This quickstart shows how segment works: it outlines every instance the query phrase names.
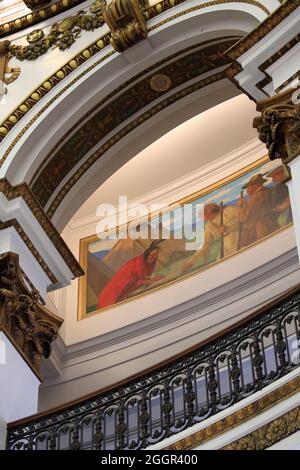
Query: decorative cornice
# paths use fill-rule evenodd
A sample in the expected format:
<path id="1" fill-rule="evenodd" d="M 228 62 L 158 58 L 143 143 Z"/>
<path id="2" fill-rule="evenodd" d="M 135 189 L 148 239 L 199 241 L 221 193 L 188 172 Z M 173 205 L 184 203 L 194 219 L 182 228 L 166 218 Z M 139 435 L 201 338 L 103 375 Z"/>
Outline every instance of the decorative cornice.
<path id="1" fill-rule="evenodd" d="M 70 9 L 84 2 L 86 0 L 60 0 L 58 1 L 35 10 L 28 14 L 21 17 L 0 25 L 0 38 L 29 27 L 39 23 Z M 164 12 L 186 1 L 187 0 L 164 0 L 152 6 L 146 6 L 145 11 L 145 16 L 146 20 L 154 18 Z M 254 5 L 263 10 L 266 14 L 270 14 L 269 10 L 261 2 L 254 0 L 214 0 L 203 3 L 205 4 L 198 6 L 203 9 L 208 6 L 229 3 L 244 3 Z M 177 16 L 177 15 L 161 23 L 164 24 Z M 190 10 L 186 10 L 183 14 L 188 13 Z"/>
<path id="2" fill-rule="evenodd" d="M 299 406 L 272 421 L 249 434 L 221 449 L 222 450 L 264 450 L 286 438 L 300 430 L 300 406 Z"/>
<path id="3" fill-rule="evenodd" d="M 23 198 L 27 205 L 38 222 L 66 263 L 75 278 L 85 274 L 76 259 L 63 240 L 43 210 L 32 192 L 25 182 L 14 187 L 5 178 L 0 180 L 0 190 L 9 201 L 19 197 Z M 51 275 L 49 268 L 46 268 L 46 264 L 34 249 L 30 241 L 23 231 L 23 239 L 27 241 L 28 246 L 33 254 L 39 262 L 44 270 L 47 269 Z M 17 229 L 18 233 L 22 236 L 22 232 Z M 54 280 L 53 273 L 52 275 L 49 279 Z"/>
<path id="4" fill-rule="evenodd" d="M 95 42 L 82 51 L 47 79 L 41 85 L 31 92 L 28 96 L 0 125 L 0 143 L 12 129 L 35 104 L 73 71 L 80 65 L 94 55 L 100 50 L 109 45 L 111 34 L 107 33 Z M 149 31 L 155 29 L 168 22 L 191 11 L 205 8 L 210 6 L 231 3 L 245 3 L 257 6 L 262 9 L 269 15 L 269 11 L 264 6 L 255 0 L 213 0 L 196 6 L 191 9 L 188 9 L 166 19 L 150 28 Z M 165 0 L 149 8 L 145 13 L 146 19 L 151 19 L 172 7 L 181 4 L 184 0 Z M 16 142 L 27 130 L 32 124 L 27 125 L 10 146 L 0 161 L 0 168 Z M 89 71 L 110 56 L 113 53 L 108 53 L 106 56 L 95 63 L 87 70 L 83 72 L 80 76 L 75 79 L 74 83 Z M 60 93 L 45 106 L 41 112 L 37 114 L 34 120 L 43 112 L 47 109 L 52 102 L 66 90 L 70 88 L 71 83 L 63 89 Z"/>
<path id="5" fill-rule="evenodd" d="M 149 28 L 149 32 L 179 17 L 192 12 L 212 6 L 224 4 L 229 3 L 240 3 L 249 4 L 257 7 L 264 11 L 268 15 L 270 15 L 270 11 L 265 7 L 265 5 L 255 0 L 211 0 L 179 12 L 163 20 Z M 184 0 L 165 0 L 161 2 L 149 8 L 149 9 L 146 13 L 146 18 L 151 19 L 170 8 L 170 3 L 173 6 L 181 4 Z"/>
<path id="6" fill-rule="evenodd" d="M 42 21 L 44 21 L 54 16 L 70 9 L 79 4 L 84 2 L 86 0 L 59 0 L 57 2 L 42 6 L 38 9 L 36 9 L 28 14 L 18 18 L 6 23 L 0 25 L 0 38 L 34 25 Z"/>
<path id="7" fill-rule="evenodd" d="M 300 0 L 287 0 L 257 27 L 245 37 L 241 39 L 233 46 L 226 53 L 229 58 L 234 61 L 244 54 L 268 34 L 283 21 L 300 6 Z"/>
<path id="8" fill-rule="evenodd" d="M 180 450 L 178 451 L 193 449 L 207 441 L 220 435 L 227 431 L 228 431 L 257 416 L 276 404 L 300 391 L 300 377 L 298 376 L 278 388 L 270 393 L 264 396 L 224 418 L 191 435 L 184 438 L 164 448 L 164 450 Z M 300 421 L 299 423 L 299 430 L 300 428 Z"/>
<path id="9" fill-rule="evenodd" d="M 34 246 L 30 239 L 16 219 L 11 219 L 4 222 L 0 220 L 0 231 L 8 228 L 13 227 L 19 235 L 36 260 L 48 277 L 53 284 L 55 284 L 59 281 L 57 279 L 49 268 L 47 264 L 43 258 Z"/>
<path id="10" fill-rule="evenodd" d="M 266 71 L 267 67 L 268 68 L 276 62 L 295 46 L 299 43 L 300 39 L 300 34 L 298 34 L 267 60 L 258 67 L 260 71 L 265 74 L 265 78 L 255 85 L 262 91 L 264 91 L 263 88 L 267 85 L 272 82 L 272 78 Z M 287 85 L 292 79 L 291 78 L 275 90 L 276 92 L 280 91 L 283 87 Z"/>
<path id="11" fill-rule="evenodd" d="M 40 368 L 42 357 L 49 358 L 51 351 L 51 344 L 57 337 L 59 329 L 63 322 L 63 320 L 52 313 L 39 303 L 39 293 L 35 290 L 29 291 L 22 277 L 19 265 L 19 259 L 17 254 L 8 252 L 0 256 L 0 329 L 5 333 L 40 380 L 42 380 Z"/>

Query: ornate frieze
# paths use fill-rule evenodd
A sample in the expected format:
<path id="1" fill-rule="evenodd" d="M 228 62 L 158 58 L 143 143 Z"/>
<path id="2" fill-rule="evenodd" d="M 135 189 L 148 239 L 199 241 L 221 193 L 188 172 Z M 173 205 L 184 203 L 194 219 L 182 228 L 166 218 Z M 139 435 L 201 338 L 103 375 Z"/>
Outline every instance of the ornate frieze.
<path id="1" fill-rule="evenodd" d="M 222 450 L 265 450 L 296 432 L 300 430 L 300 407 L 297 407 L 256 430 L 240 439 L 224 447 Z"/>
<path id="2" fill-rule="evenodd" d="M 257 110 L 261 112 L 261 116 L 254 118 L 253 126 L 257 129 L 260 140 L 265 143 L 268 150 L 269 158 L 272 160 L 279 158 L 286 165 L 300 155 L 300 106 L 292 97 L 295 90 L 289 91 L 263 101 L 257 103 Z"/>
<path id="3" fill-rule="evenodd" d="M 41 361 L 42 357 L 48 358 L 51 351 L 51 344 L 57 337 L 59 329 L 62 324 L 63 320 L 50 312 L 39 302 L 39 292 L 35 289 L 31 290 L 27 287 L 22 275 L 17 254 L 8 252 L 0 256 L 0 329 L 5 333 L 39 378 L 41 379 Z"/>
<path id="4" fill-rule="evenodd" d="M 9 45 L 8 49 L 11 55 L 22 61 L 25 60 L 34 60 L 47 52 L 51 48 L 55 48 L 56 47 L 61 50 L 66 50 L 72 46 L 83 30 L 88 31 L 92 31 L 102 26 L 103 24 L 103 18 L 101 11 L 93 9 L 94 3 L 90 9 L 90 15 L 80 10 L 76 15 L 68 17 L 52 26 L 49 33 L 45 34 L 43 30 L 37 29 L 28 34 L 26 40 L 27 38 L 28 45 Z"/>
<path id="5" fill-rule="evenodd" d="M 59 0 L 53 3 L 45 3 L 42 5 L 40 1 L 41 8 L 36 8 L 30 13 L 18 18 L 8 22 L 0 25 L 0 38 L 21 30 L 43 21 L 74 7 L 86 0 Z M 30 2 L 31 4 L 34 0 Z"/>

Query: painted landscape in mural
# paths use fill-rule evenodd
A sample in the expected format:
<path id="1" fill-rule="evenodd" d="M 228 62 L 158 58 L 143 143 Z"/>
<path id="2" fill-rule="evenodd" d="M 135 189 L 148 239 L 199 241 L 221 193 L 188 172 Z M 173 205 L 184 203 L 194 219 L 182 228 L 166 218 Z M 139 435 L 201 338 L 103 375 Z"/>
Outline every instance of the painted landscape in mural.
<path id="1" fill-rule="evenodd" d="M 95 236 L 94 240 L 81 240 L 81 262 L 84 258 L 86 276 L 82 279 L 80 289 L 80 311 L 82 317 L 113 306 L 121 302 L 129 300 L 204 269 L 215 263 L 231 256 L 262 240 L 289 225 L 292 221 L 292 216 L 287 186 L 283 182 L 285 175 L 283 167 L 276 162 L 263 162 L 241 172 L 228 182 L 221 182 L 213 187 L 192 195 L 189 201 L 191 205 L 204 204 L 204 210 L 198 216 L 204 227 L 199 245 L 192 250 L 186 248 L 186 239 L 166 239 L 160 240 L 142 239 L 100 240 Z M 175 232 L 175 225 L 169 229 Z"/>

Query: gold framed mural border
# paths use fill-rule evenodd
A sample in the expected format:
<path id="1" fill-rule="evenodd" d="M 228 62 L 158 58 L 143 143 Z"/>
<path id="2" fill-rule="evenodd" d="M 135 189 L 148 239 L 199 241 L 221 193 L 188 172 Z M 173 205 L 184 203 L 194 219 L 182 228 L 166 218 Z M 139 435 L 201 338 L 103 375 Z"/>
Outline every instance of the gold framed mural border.
<path id="1" fill-rule="evenodd" d="M 271 234 L 239 250 L 234 254 L 213 262 L 205 267 L 194 272 L 183 275 L 178 279 L 167 282 L 163 285 L 152 288 L 147 291 L 136 295 L 132 298 L 121 301 L 113 305 L 95 311 L 91 313 L 86 313 L 87 274 L 87 257 L 88 245 L 93 242 L 100 240 L 97 234 L 87 236 L 79 240 L 79 262 L 85 273 L 78 281 L 78 295 L 77 318 L 78 321 L 97 315 L 106 311 L 117 307 L 121 305 L 143 297 L 158 291 L 176 283 L 181 282 L 211 268 L 217 264 L 221 263 L 238 255 L 270 238 L 287 229 L 294 224 L 290 223 Z M 200 197 L 202 197 L 228 184 L 265 163 L 269 161 L 268 156 L 264 156 L 251 163 L 218 181 L 176 201 L 169 205 L 164 211 L 168 211 Z M 153 217 L 163 213 L 163 210 L 149 214 Z M 117 229 L 121 232 L 124 225 L 113 227 L 111 230 Z M 133 219 L 138 222 L 142 222 L 148 219 L 144 218 Z"/>

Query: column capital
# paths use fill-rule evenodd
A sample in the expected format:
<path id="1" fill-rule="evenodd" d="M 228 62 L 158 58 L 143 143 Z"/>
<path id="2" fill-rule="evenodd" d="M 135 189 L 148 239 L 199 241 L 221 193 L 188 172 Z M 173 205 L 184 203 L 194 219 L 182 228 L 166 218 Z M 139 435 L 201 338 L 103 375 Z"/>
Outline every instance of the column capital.
<path id="1" fill-rule="evenodd" d="M 300 105 L 297 100 L 293 99 L 297 90 L 293 89 L 280 94 L 257 103 L 257 110 L 261 112 L 260 116 L 254 118 L 253 127 L 257 129 L 259 138 L 267 147 L 270 160 L 281 159 L 285 166 L 300 155 Z"/>
<path id="2" fill-rule="evenodd" d="M 40 369 L 42 357 L 48 358 L 51 351 L 51 344 L 57 337 L 59 329 L 63 322 L 63 320 L 49 311 L 43 304 L 38 291 L 34 287 L 30 285 L 19 265 L 19 257 L 16 253 L 8 252 L 0 255 L 0 331 L 3 331 L 36 375 L 41 381 L 41 371 Z"/>

